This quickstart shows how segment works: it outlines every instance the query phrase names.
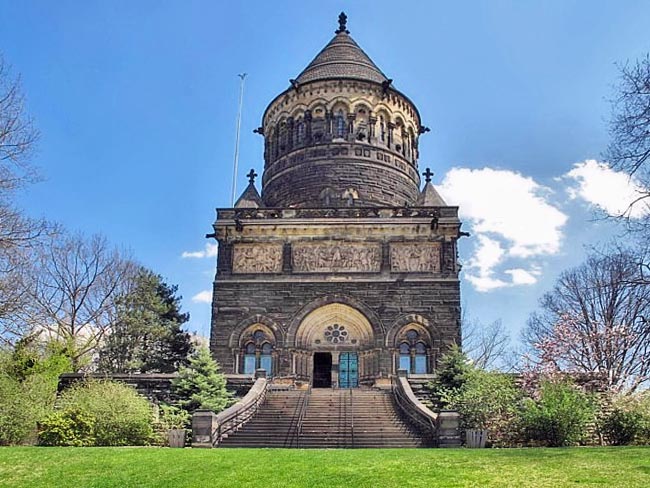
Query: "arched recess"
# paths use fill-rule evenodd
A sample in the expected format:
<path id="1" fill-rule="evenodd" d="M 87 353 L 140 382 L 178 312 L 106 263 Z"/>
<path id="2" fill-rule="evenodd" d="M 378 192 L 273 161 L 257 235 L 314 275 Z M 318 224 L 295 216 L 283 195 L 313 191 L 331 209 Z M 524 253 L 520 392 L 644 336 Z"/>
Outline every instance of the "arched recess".
<path id="1" fill-rule="evenodd" d="M 307 315 L 302 321 L 296 332 L 294 346 L 299 349 L 332 349 L 338 346 L 352 346 L 360 348 L 366 348 L 373 347 L 375 343 L 373 329 L 367 318 L 359 311 L 342 303 L 330 303 L 314 310 Z"/>
<path id="2" fill-rule="evenodd" d="M 241 322 L 230 337 L 229 344 L 235 359 L 236 371 L 243 374 L 254 374 L 257 369 L 264 369 L 270 377 L 277 369 L 278 348 L 283 346 L 281 330 L 273 321 L 260 315 L 256 315 Z"/>
<path id="3" fill-rule="evenodd" d="M 277 346 L 281 348 L 284 344 L 284 337 L 282 331 L 278 323 L 269 318 L 258 314 L 247 318 L 240 322 L 230 335 L 229 342 L 229 348 L 239 348 L 243 339 L 251 326 L 258 325 L 262 328 L 265 328 L 272 336 Z"/>
<path id="4" fill-rule="evenodd" d="M 401 317 L 393 324 L 386 339 L 386 347 L 392 351 L 394 373 L 399 369 L 405 369 L 411 374 L 425 374 L 433 372 L 440 347 L 439 336 L 431 326 L 426 318 L 416 314 L 411 314 Z"/>
<path id="5" fill-rule="evenodd" d="M 399 317 L 391 326 L 386 337 L 385 346 L 388 347 L 394 347 L 397 343 L 397 337 L 399 333 L 404 331 L 404 327 L 410 324 L 413 324 L 418 327 L 425 330 L 432 341 L 435 341 L 435 335 L 437 335 L 437 331 L 435 327 L 431 325 L 430 321 L 424 316 L 417 314 L 408 314 Z"/>
<path id="6" fill-rule="evenodd" d="M 289 325 L 286 337 L 286 345 L 295 347 L 297 343 L 297 334 L 303 323 L 309 315 L 319 309 L 323 309 L 320 312 L 324 318 L 327 313 L 332 313 L 331 319 L 340 317 L 340 314 L 351 313 L 360 324 L 363 320 L 368 323 L 372 332 L 372 347 L 379 346 L 385 341 L 385 331 L 380 319 L 371 309 L 360 302 L 344 295 L 330 295 L 314 300 L 302 308 L 292 319 Z M 339 305 L 339 307 L 325 309 L 326 305 Z M 311 318 L 317 317 L 316 315 Z"/>

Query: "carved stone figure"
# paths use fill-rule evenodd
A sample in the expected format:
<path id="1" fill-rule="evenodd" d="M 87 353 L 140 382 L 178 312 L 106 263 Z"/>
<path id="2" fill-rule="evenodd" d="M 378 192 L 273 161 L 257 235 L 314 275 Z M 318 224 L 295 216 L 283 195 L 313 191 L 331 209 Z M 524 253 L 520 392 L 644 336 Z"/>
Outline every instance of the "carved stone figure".
<path id="1" fill-rule="evenodd" d="M 233 273 L 279 273 L 282 269 L 282 254 L 283 248 L 282 244 L 252 244 L 243 243 L 239 244 L 235 244 L 233 252 Z"/>
<path id="2" fill-rule="evenodd" d="M 425 242 L 423 243 L 391 243 L 390 248 L 390 253 L 391 271 L 396 272 L 440 272 L 440 243 L 436 242 Z"/>
<path id="3" fill-rule="evenodd" d="M 293 272 L 379 272 L 381 261 L 381 243 L 360 243 L 328 242 L 326 243 L 295 243 L 292 247 Z"/>

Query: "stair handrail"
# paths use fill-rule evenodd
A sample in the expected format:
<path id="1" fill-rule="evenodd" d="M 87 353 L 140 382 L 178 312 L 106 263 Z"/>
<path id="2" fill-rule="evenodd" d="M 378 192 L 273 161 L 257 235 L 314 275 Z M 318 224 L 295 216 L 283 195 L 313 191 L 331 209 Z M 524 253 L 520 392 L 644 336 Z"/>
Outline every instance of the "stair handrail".
<path id="1" fill-rule="evenodd" d="M 298 422 L 302 409 L 302 405 L 304 401 L 304 396 L 305 394 L 304 391 L 300 393 L 293 409 L 293 412 L 291 416 L 291 422 L 289 426 L 285 435 L 285 439 L 283 445 L 285 447 L 292 447 L 296 439 L 296 434 L 298 426 Z"/>
<path id="2" fill-rule="evenodd" d="M 226 435 L 239 429 L 256 414 L 259 407 L 265 400 L 270 382 L 264 377 L 259 377 L 255 382 L 247 394 L 240 400 L 217 415 L 216 420 L 217 427 L 212 434 L 212 444 L 215 448 L 220 444 Z"/>
<path id="3" fill-rule="evenodd" d="M 312 386 L 313 385 L 309 384 L 306 392 L 304 402 L 303 400 L 295 435 L 296 443 L 296 447 L 300 447 L 300 441 L 302 437 L 304 417 L 308 406 L 311 394 Z"/>
<path id="4" fill-rule="evenodd" d="M 438 415 L 432 411 L 419 401 L 412 390 L 405 375 L 391 376 L 391 390 L 393 394 L 393 398 L 400 411 L 421 431 L 435 443 L 437 432 L 436 424 Z"/>
<path id="5" fill-rule="evenodd" d="M 354 435 L 354 422 L 353 401 L 353 389 L 351 388 L 349 389 L 350 393 L 350 415 L 351 423 L 350 421 L 351 433 L 351 447 L 354 448 L 354 442 L 355 444 Z"/>

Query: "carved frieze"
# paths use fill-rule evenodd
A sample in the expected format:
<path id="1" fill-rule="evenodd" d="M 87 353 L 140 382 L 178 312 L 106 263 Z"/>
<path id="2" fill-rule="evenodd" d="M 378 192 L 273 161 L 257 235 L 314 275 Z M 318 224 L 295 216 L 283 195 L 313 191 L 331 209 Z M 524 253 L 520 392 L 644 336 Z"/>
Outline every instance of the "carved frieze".
<path id="1" fill-rule="evenodd" d="M 276 244 L 241 243 L 234 245 L 233 254 L 233 273 L 278 273 L 282 271 L 282 264 L 283 244 Z"/>
<path id="2" fill-rule="evenodd" d="M 390 257 L 391 271 L 396 272 L 440 272 L 440 262 L 441 242 L 416 242 L 412 243 L 390 243 Z"/>
<path id="3" fill-rule="evenodd" d="M 381 263 L 381 243 L 373 243 L 325 242 L 321 243 L 311 242 L 300 242 L 292 244 L 292 260 L 294 272 L 315 273 L 360 272 L 379 272 Z"/>

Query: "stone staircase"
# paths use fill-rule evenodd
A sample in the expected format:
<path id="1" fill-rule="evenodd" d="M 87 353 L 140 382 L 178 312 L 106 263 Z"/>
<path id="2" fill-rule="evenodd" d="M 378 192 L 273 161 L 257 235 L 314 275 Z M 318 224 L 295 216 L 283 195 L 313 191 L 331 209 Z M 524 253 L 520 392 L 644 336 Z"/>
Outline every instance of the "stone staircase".
<path id="1" fill-rule="evenodd" d="M 289 447 L 312 448 L 346 448 L 423 447 L 425 442 L 401 418 L 395 409 L 390 391 L 357 388 L 353 389 L 315 389 L 309 391 L 269 391 L 265 401 L 254 417 L 239 430 L 220 443 L 221 447 Z"/>
<path id="2" fill-rule="evenodd" d="M 231 434 L 221 442 L 220 447 L 297 447 L 297 432 L 299 416 L 308 396 L 308 391 L 293 390 L 275 391 L 270 390 L 267 394 L 264 402 L 254 417 L 235 433 Z"/>

